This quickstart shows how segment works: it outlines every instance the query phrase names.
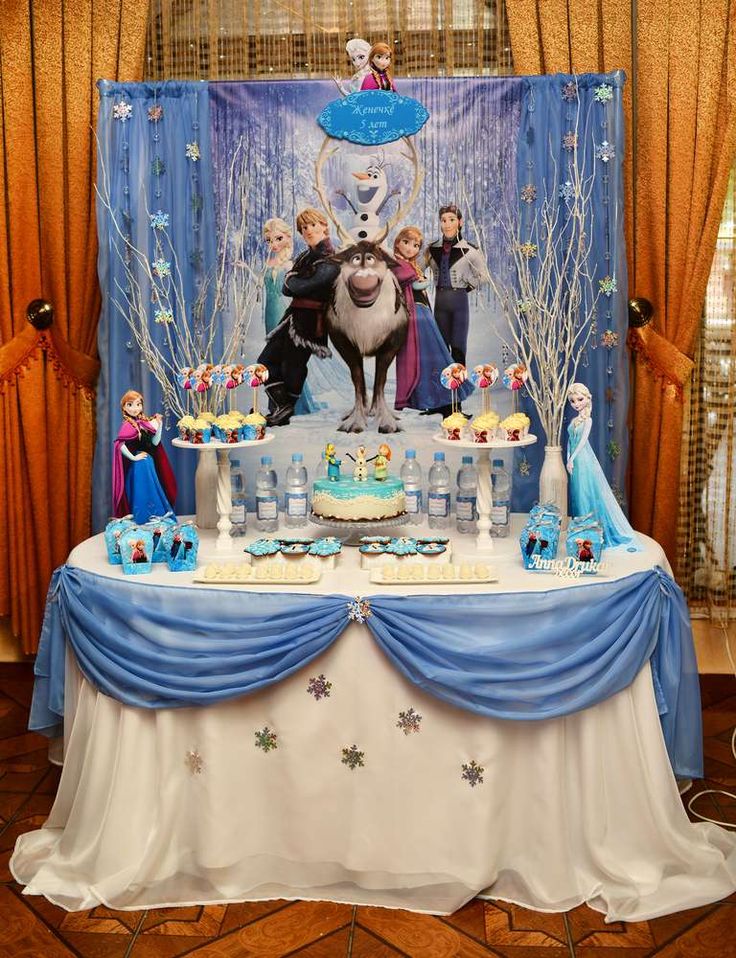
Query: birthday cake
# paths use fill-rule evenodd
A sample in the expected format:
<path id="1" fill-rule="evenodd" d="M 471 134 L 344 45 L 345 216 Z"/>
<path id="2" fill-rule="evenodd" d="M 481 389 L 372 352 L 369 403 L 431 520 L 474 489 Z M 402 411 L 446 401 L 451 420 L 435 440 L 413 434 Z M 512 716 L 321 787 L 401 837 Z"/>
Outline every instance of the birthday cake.
<path id="1" fill-rule="evenodd" d="M 323 518 L 347 521 L 366 521 L 397 517 L 405 512 L 405 494 L 402 479 L 390 476 L 380 480 L 370 477 L 360 480 L 344 477 L 337 479 L 318 479 L 313 483 L 312 498 L 312 510 L 314 514 Z"/>

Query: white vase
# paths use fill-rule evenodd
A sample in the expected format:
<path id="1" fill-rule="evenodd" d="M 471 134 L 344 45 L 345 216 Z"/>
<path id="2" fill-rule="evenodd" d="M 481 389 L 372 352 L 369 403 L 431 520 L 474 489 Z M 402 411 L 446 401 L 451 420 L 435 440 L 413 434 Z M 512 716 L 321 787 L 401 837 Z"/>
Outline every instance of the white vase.
<path id="1" fill-rule="evenodd" d="M 540 473 L 539 496 L 539 503 L 552 502 L 557 506 L 564 521 L 567 516 L 567 498 L 568 476 L 562 455 L 562 446 L 549 446 L 545 447 L 544 462 Z"/>

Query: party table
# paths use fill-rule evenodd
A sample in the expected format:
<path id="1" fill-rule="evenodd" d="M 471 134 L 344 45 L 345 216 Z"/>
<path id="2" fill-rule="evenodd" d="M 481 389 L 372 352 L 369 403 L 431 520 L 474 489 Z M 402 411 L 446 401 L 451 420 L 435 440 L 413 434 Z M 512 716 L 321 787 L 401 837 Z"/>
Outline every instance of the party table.
<path id="1" fill-rule="evenodd" d="M 542 910 L 565 910 L 585 901 L 612 920 L 640 920 L 719 900 L 736 889 L 736 838 L 714 825 L 687 821 L 675 778 L 702 774 L 702 753 L 697 673 L 686 606 L 657 543 L 642 537 L 642 552 L 608 551 L 608 575 L 576 580 L 523 571 L 518 549 L 519 516 L 510 538 L 496 542 L 497 583 L 482 585 L 385 587 L 370 582 L 352 548 L 314 586 L 235 587 L 193 583 L 191 573 L 170 573 L 158 565 L 149 576 L 129 577 L 107 563 L 100 535 L 77 547 L 51 583 L 38 662 L 30 726 L 53 734 L 63 726 L 64 765 L 55 805 L 43 829 L 19 837 L 10 867 L 27 894 L 40 894 L 69 910 L 106 906 L 123 909 L 278 898 L 321 899 L 449 914 L 477 893 Z M 205 533 L 201 552 L 214 555 L 214 533 Z"/>

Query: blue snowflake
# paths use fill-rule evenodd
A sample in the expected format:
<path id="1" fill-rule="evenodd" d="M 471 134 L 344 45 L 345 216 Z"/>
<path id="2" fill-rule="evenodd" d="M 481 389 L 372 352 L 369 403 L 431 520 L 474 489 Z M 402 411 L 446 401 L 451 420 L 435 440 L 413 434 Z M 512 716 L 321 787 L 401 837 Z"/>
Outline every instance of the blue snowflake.
<path id="1" fill-rule="evenodd" d="M 342 756 L 341 763 L 353 770 L 357 767 L 364 767 L 365 763 L 364 762 L 365 753 L 357 748 L 357 745 L 342 748 Z"/>
<path id="2" fill-rule="evenodd" d="M 422 715 L 417 713 L 412 706 L 406 711 L 400 711 L 396 727 L 401 729 L 407 736 L 413 732 L 419 732 L 422 719 Z"/>
<path id="3" fill-rule="evenodd" d="M 159 258 L 151 263 L 153 273 L 160 278 L 164 278 L 171 275 L 171 266 L 170 262 L 163 259 L 164 258 Z"/>
<path id="4" fill-rule="evenodd" d="M 348 618 L 353 621 L 363 624 L 372 614 L 369 601 L 365 599 L 361 599 L 357 596 L 356 599 L 347 603 L 348 613 Z"/>
<path id="5" fill-rule="evenodd" d="M 112 114 L 114 119 L 119 120 L 124 123 L 129 119 L 133 112 L 133 107 L 131 103 L 122 100 L 113 104 Z"/>
<path id="6" fill-rule="evenodd" d="M 469 763 L 462 763 L 462 773 L 461 778 L 466 781 L 473 788 L 484 781 L 483 776 L 485 769 L 473 760 Z"/>
<path id="7" fill-rule="evenodd" d="M 566 180 L 559 188 L 558 191 L 559 197 L 567 202 L 573 198 L 575 194 L 575 189 L 573 184 L 570 180 Z"/>
<path id="8" fill-rule="evenodd" d="M 149 213 L 150 227 L 155 230 L 161 230 L 166 229 L 169 225 L 169 214 L 160 210 L 150 214 Z"/>
<path id="9" fill-rule="evenodd" d="M 594 99 L 599 103 L 604 104 L 613 99 L 613 87 L 605 83 L 594 88 Z"/>
<path id="10" fill-rule="evenodd" d="M 606 164 L 616 155 L 614 146 L 605 139 L 596 149 L 596 157 Z"/>

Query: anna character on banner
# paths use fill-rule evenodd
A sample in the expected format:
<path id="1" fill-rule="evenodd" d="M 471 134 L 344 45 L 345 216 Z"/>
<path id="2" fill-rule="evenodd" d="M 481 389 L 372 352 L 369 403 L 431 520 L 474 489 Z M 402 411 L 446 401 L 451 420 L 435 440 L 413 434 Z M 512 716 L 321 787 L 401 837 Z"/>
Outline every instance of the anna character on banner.
<path id="1" fill-rule="evenodd" d="M 396 362 L 396 393 L 395 408 L 401 409 L 406 407 L 426 411 L 443 409 L 447 403 L 447 392 L 440 380 L 440 372 L 454 361 L 432 315 L 426 290 L 429 284 L 418 261 L 424 237 L 417 227 L 410 226 L 402 229 L 395 238 L 393 252 L 398 264 L 393 271 L 399 281 L 406 300 L 409 322 L 406 342 L 398 354 Z M 458 389 L 458 399 L 463 400 L 473 391 L 473 385 L 466 380 Z"/>
<path id="2" fill-rule="evenodd" d="M 115 516 L 122 517 L 132 513 L 136 523 L 141 524 L 148 522 L 152 517 L 173 513 L 177 492 L 176 481 L 166 453 L 161 443 L 163 423 L 162 416 L 158 413 L 150 419 L 143 414 L 143 395 L 130 389 L 121 398 L 120 405 L 123 416 L 123 421 L 114 444 L 112 485 L 113 495 L 113 511 Z"/>
<path id="3" fill-rule="evenodd" d="M 392 58 L 392 51 L 388 44 L 380 42 L 373 45 L 368 56 L 369 70 L 362 82 L 361 90 L 382 90 L 388 92 L 396 92 L 390 67 Z"/>

